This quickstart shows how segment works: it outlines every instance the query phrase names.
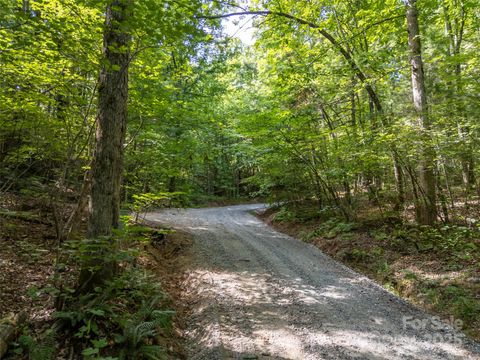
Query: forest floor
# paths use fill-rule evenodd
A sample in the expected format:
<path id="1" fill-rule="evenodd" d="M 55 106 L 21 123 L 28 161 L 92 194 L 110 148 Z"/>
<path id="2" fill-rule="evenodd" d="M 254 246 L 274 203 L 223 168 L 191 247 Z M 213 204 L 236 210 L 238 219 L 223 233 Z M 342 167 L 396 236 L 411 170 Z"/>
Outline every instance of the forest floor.
<path id="1" fill-rule="evenodd" d="M 46 292 L 41 293 L 39 289 L 45 286 L 53 274 L 57 247 L 54 226 L 46 220 L 38 221 L 44 218 L 39 206 L 34 200 L 27 202 L 21 201 L 16 197 L 11 196 L 4 198 L 0 208 L 4 209 L 0 216 L 0 311 L 0 319 L 11 313 L 18 313 L 22 311 L 26 311 L 31 322 L 35 323 L 43 321 L 50 316 L 54 308 L 50 297 Z"/>
<path id="2" fill-rule="evenodd" d="M 220 208 L 177 210 L 165 210 L 147 215 L 147 219 L 155 224 L 166 225 L 192 235 L 191 251 L 187 267 L 179 264 L 186 272 L 181 282 L 180 297 L 190 311 L 185 318 L 186 355 L 190 359 L 341 359 L 360 358 L 377 359 L 381 358 L 398 359 L 480 359 L 480 346 L 458 330 L 458 323 L 447 324 L 404 301 L 366 277 L 353 271 L 324 254 L 316 247 L 276 231 L 249 213 L 263 207 L 258 205 L 241 205 Z"/>
<path id="3" fill-rule="evenodd" d="M 9 194 L 1 199 L 0 204 L 0 320 L 10 318 L 20 313 L 26 313 L 27 323 L 18 330 L 18 335 L 24 335 L 36 339 L 41 339 L 55 321 L 56 297 L 59 288 L 73 285 L 78 275 L 78 263 L 69 261 L 65 262 L 65 249 L 60 249 L 51 212 L 45 206 L 45 201 L 33 198 Z M 188 308 L 180 299 L 183 274 L 182 269 L 190 261 L 191 237 L 186 233 L 180 231 L 168 235 L 168 240 L 163 238 L 159 241 L 132 243 L 137 249 L 136 268 L 145 273 L 154 274 L 156 280 L 161 286 L 162 293 L 167 295 L 162 305 L 175 310 L 170 330 L 157 336 L 155 341 L 165 349 L 169 359 L 185 359 L 181 335 Z M 54 357 L 46 357 L 42 355 L 29 355 L 21 341 L 14 341 L 6 358 L 11 359 L 42 358 L 75 358 L 69 355 L 71 343 L 69 336 L 63 333 L 57 343 L 51 345 Z M 41 352 L 42 348 L 36 347 L 33 351 Z M 64 263 L 61 269 L 55 264 Z"/>

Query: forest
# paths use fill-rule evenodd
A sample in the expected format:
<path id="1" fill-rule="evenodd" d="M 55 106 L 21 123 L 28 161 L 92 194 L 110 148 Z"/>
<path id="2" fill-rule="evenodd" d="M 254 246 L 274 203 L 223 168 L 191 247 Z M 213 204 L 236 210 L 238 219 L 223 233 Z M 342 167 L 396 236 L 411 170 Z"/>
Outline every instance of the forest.
<path id="1" fill-rule="evenodd" d="M 0 320 L 0 352 L 0 358 L 17 359 L 146 359 L 183 358 L 175 296 L 174 257 L 188 245 L 167 243 L 178 236 L 173 229 L 156 227 L 143 220 L 146 213 L 160 208 L 188 208 L 259 202 L 272 205 L 260 218 L 280 230 L 318 247 L 333 258 L 376 280 L 390 291 L 437 315 L 461 319 L 467 336 L 480 340 L 480 125 L 480 0 L 249 0 L 0 0 Z M 252 27 L 250 42 L 227 34 L 227 26 L 239 33 Z"/>

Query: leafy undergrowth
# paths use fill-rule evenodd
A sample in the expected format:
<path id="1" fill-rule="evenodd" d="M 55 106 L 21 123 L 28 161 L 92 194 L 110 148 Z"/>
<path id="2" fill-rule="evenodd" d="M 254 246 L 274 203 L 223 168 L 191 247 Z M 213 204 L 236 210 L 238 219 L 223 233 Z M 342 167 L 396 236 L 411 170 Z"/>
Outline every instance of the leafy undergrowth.
<path id="1" fill-rule="evenodd" d="M 259 216 L 279 230 L 313 244 L 332 257 L 382 284 L 389 290 L 432 313 L 438 314 L 446 320 L 459 319 L 463 322 L 463 332 L 480 341 L 480 231 L 477 227 L 473 228 L 451 225 L 440 225 L 436 227 L 422 227 L 403 223 L 397 218 L 365 218 L 352 222 L 347 222 L 329 213 L 322 212 L 307 204 L 302 205 L 296 204 L 295 207 L 285 206 L 270 210 Z"/>
<path id="2" fill-rule="evenodd" d="M 160 229 L 128 224 L 115 236 L 115 258 L 119 266 L 116 277 L 89 295 L 77 296 L 74 292 L 82 250 L 79 240 L 73 240 L 60 244 L 56 241 L 53 224 L 30 222 L 27 217 L 0 216 L 2 250 L 0 254 L 0 313 L 2 317 L 10 313 L 28 312 L 28 322 L 12 345 L 6 359 L 30 359 L 34 360 L 49 359 L 179 359 L 184 358 L 180 337 L 183 309 L 176 313 L 176 298 L 181 290 L 175 288 L 175 277 L 180 276 L 178 262 L 189 247 L 189 239 L 183 235 Z"/>

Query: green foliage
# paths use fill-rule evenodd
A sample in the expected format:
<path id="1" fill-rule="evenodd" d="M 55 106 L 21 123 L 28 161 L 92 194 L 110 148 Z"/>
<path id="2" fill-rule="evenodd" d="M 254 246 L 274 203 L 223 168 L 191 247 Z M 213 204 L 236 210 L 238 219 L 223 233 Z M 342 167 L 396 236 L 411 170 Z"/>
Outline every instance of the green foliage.
<path id="1" fill-rule="evenodd" d="M 155 239 L 162 238 L 166 235 L 170 234 L 175 233 L 175 230 L 170 229 L 166 228 L 155 228 L 155 229 L 145 226 L 139 225 L 138 223 L 131 221 L 129 216 L 127 216 L 123 227 L 120 231 L 116 231 L 117 235 L 122 237 L 124 243 L 148 243 L 154 241 Z M 125 258 L 129 259 L 129 253 L 135 256 L 137 253 L 137 251 L 128 250 L 128 247 L 124 257 Z"/>
<path id="2" fill-rule="evenodd" d="M 85 347 L 82 353 L 85 359 L 96 359 L 102 354 L 116 355 L 120 359 L 163 359 L 164 349 L 151 343 L 160 331 L 168 332 L 173 312 L 161 308 L 165 298 L 161 293 L 160 289 L 153 276 L 148 276 L 142 271 L 132 268 L 116 276 L 113 280 L 106 283 L 104 287 L 95 289 L 93 293 L 73 298 L 71 293 L 67 295 L 67 310 L 54 312 L 54 317 Z"/>
<path id="3" fill-rule="evenodd" d="M 27 355 L 29 360 L 53 360 L 55 353 L 57 344 L 56 343 L 56 338 L 57 334 L 55 329 L 51 328 L 44 332 L 40 339 L 36 339 L 31 336 L 27 334 L 22 334 L 19 338 L 14 351 L 18 355 L 23 354 Z"/>
<path id="4" fill-rule="evenodd" d="M 454 316 L 462 320 L 466 325 L 474 323 L 480 315 L 480 305 L 471 290 L 467 290 L 464 286 L 452 284 L 445 287 L 440 287 L 434 286 L 426 290 L 426 296 L 429 302 L 442 310 L 448 309 L 453 312 Z"/>
<path id="5" fill-rule="evenodd" d="M 389 279 L 392 274 L 392 271 L 390 266 L 387 261 L 380 261 L 377 266 L 377 273 L 380 275 L 385 279 Z"/>
<path id="6" fill-rule="evenodd" d="M 134 212 L 135 222 L 138 222 L 139 217 L 142 213 L 146 213 L 155 209 L 166 207 L 184 207 L 187 202 L 187 195 L 183 192 L 162 192 L 155 194 L 151 193 L 137 194 L 132 195 L 133 203 L 131 207 L 133 212 Z"/>
<path id="7" fill-rule="evenodd" d="M 64 244 L 61 258 L 69 263 L 84 263 L 105 253 L 103 260 L 117 264 L 116 276 L 96 287 L 90 292 L 83 294 L 72 288 L 62 278 L 62 273 L 57 273 L 50 288 L 31 290 L 36 294 L 41 291 L 47 292 L 57 299 L 56 303 L 62 304 L 62 309 L 54 312 L 53 317 L 56 321 L 57 335 L 61 333 L 71 338 L 71 342 L 81 349 L 84 359 L 153 359 L 164 359 L 165 349 L 158 345 L 158 336 L 167 335 L 171 328 L 173 312 L 165 308 L 168 301 L 156 277 L 137 265 L 137 258 L 141 252 L 134 247 L 150 235 L 152 229 L 132 224 L 126 218 L 126 223 L 112 237 L 86 241 L 69 241 Z M 64 266 L 59 263 L 56 268 Z M 91 271 L 97 271 L 96 266 Z"/>
<path id="8" fill-rule="evenodd" d="M 478 246 L 474 242 L 474 240 L 480 238 L 480 233 L 477 229 L 472 229 L 460 226 L 450 225 L 446 225 L 439 228 L 429 227 L 422 227 L 415 231 L 416 240 L 421 251 L 425 251 L 434 249 L 438 251 L 448 253 L 458 257 L 466 257 L 465 260 L 473 259 L 469 257 L 474 253 Z"/>
<path id="9" fill-rule="evenodd" d="M 347 261 L 358 262 L 362 262 L 370 258 L 370 255 L 366 250 L 358 248 L 353 248 L 353 249 L 346 251 L 342 254 L 342 258 Z"/>
<path id="10" fill-rule="evenodd" d="M 154 360 L 166 358 L 165 349 L 159 346 L 146 343 L 149 339 L 151 339 L 158 335 L 159 329 L 169 330 L 170 326 L 171 318 L 174 313 L 171 311 L 162 311 L 157 309 L 159 298 L 153 298 L 148 302 L 144 302 L 136 314 L 131 319 L 127 320 L 122 335 L 115 336 L 115 342 L 122 345 L 122 349 L 120 353 L 120 359 L 149 359 Z"/>
<path id="11" fill-rule="evenodd" d="M 273 16 L 266 22 L 254 20 L 259 30 L 253 47 L 223 39 L 220 22 L 198 16 L 232 10 L 232 6 L 224 3 L 180 0 L 163 5 L 154 1 L 132 2 L 132 16 L 126 22 L 126 29 L 133 34 L 130 70 L 129 116 L 125 145 L 125 199 L 146 208 L 153 199 L 133 199 L 140 194 L 186 193 L 190 199 L 212 196 L 238 198 L 252 194 L 276 201 L 312 199 L 350 220 L 359 208 L 357 198 L 368 192 L 370 201 L 388 212 L 396 202 L 393 162 L 398 160 L 405 179 L 406 203 L 414 203 L 419 177 L 416 171 L 420 138 L 412 104 L 403 100 L 411 93 L 403 6 L 392 0 L 379 3 L 333 1 L 323 4 L 285 0 L 254 3 L 253 7 L 288 13 L 319 26 L 321 32 L 286 17 Z M 78 190 L 82 176 L 91 159 L 96 108 L 97 86 L 105 2 L 62 0 L 13 2 L 2 0 L 0 23 L 0 113 L 2 124 L 0 135 L 0 179 L 4 188 L 29 189 L 35 180 L 67 190 Z M 429 135 L 438 155 L 435 162 L 441 198 L 458 197 L 451 189 L 462 185 L 465 169 L 470 168 L 468 194 L 475 183 L 475 159 L 479 153 L 477 114 L 480 109 L 472 94 L 478 94 L 479 40 L 474 0 L 460 2 L 429 2 L 419 5 L 428 96 L 433 123 Z M 373 104 L 372 90 L 381 104 Z"/>
<path id="12" fill-rule="evenodd" d="M 0 137 L 2 148 L 0 178 L 11 187 L 28 187 L 18 177 L 28 180 L 31 176 L 44 182 L 57 178 L 64 165 L 69 169 L 66 181 L 73 181 L 81 169 L 71 167 L 73 161 L 84 158 L 93 114 L 87 110 L 94 86 L 97 69 L 98 54 L 96 50 L 101 40 L 101 12 L 97 9 L 75 1 L 23 1 L 26 7 L 23 12 L 19 6 L 12 7 L 12 2 L 2 2 L 1 7 L 8 10 L 0 19 L 0 30 L 2 41 L 0 59 L 0 75 L 2 82 L 0 89 L 0 111 L 2 122 Z M 82 16 L 72 16 L 72 14 L 82 14 Z"/>
<path id="13" fill-rule="evenodd" d="M 296 214 L 285 207 L 282 207 L 275 215 L 275 216 L 274 220 L 277 222 L 291 222 L 295 220 L 296 218 Z"/>
<path id="14" fill-rule="evenodd" d="M 330 218 L 330 219 L 322 223 L 312 232 L 306 235 L 306 240 L 311 239 L 317 237 L 322 237 L 330 239 L 336 237 L 341 234 L 346 241 L 348 238 L 347 234 L 351 232 L 355 227 L 355 223 L 347 223 L 340 219 L 336 218 Z"/>
<path id="15" fill-rule="evenodd" d="M 453 303 L 455 315 L 463 319 L 470 321 L 477 319 L 480 314 L 480 305 L 478 301 L 468 292 L 464 288 L 460 286 L 453 285 L 449 285 L 443 290 L 442 296 L 445 297 Z"/>
<path id="16" fill-rule="evenodd" d="M 125 30 L 133 36 L 129 72 L 128 125 L 126 129 L 123 196 L 138 220 L 142 213 L 165 206 L 184 206 L 206 200 L 259 196 L 284 204 L 274 220 L 299 223 L 323 218 L 323 223 L 305 238 L 322 237 L 350 241 L 356 214 L 376 207 L 381 215 L 403 211 L 408 220 L 425 196 L 418 167 L 424 145 L 436 148 L 432 164 L 445 224 L 448 216 L 457 223 L 468 219 L 459 213 L 458 200 L 477 206 L 473 188 L 478 187 L 480 144 L 479 137 L 480 47 L 478 1 L 426 1 L 418 4 L 428 103 L 432 123 L 427 132 L 420 131 L 416 110 L 409 100 L 412 91 L 403 5 L 393 0 L 371 2 L 266 0 L 251 3 L 252 8 L 288 13 L 305 21 L 277 16 L 252 20 L 258 29 L 255 46 L 250 47 L 222 38 L 221 22 L 200 16 L 229 11 L 235 7 L 222 2 L 181 0 L 164 2 L 133 0 L 131 17 L 125 21 Z M 95 116 L 98 102 L 98 75 L 101 65 L 115 71 L 115 66 L 100 61 L 106 1 L 43 0 L 19 1 L 0 0 L 0 195 L 9 190 L 43 198 L 53 204 L 58 200 L 74 203 L 94 151 Z M 115 301 L 123 298 L 134 310 L 155 292 L 127 277 L 136 272 L 131 269 L 95 291 L 91 298 L 75 299 L 77 307 L 56 313 L 58 318 L 75 328 L 77 338 L 87 346 L 84 356 L 96 357 L 112 348 L 109 330 L 117 331 L 135 354 L 154 359 L 156 349 L 148 343 L 156 330 L 151 327 L 155 319 L 122 321 L 120 315 L 130 316 L 126 306 Z M 452 257 L 452 269 L 478 261 L 478 229 L 446 224 L 442 227 L 388 226 L 373 232 L 374 241 L 390 245 L 398 251 L 434 252 Z M 70 253 L 80 252 L 80 263 L 93 253 L 131 268 L 136 254 L 118 239 L 137 241 L 146 238 L 144 228 L 127 226 L 114 237 L 66 244 Z M 369 254 L 364 249 L 354 249 L 344 256 L 359 262 L 381 255 L 377 248 Z M 19 248 L 33 262 L 43 254 L 19 241 Z M 289 204 L 307 199 L 315 203 L 315 210 L 302 211 Z M 405 203 L 400 203 L 398 175 L 403 175 Z M 72 289 L 63 289 L 62 297 L 73 302 Z M 472 314 L 468 299 L 457 306 Z M 380 271 L 389 272 L 387 263 L 380 265 Z"/>
<path id="17" fill-rule="evenodd" d="M 399 296 L 398 290 L 396 288 L 394 284 L 390 283 L 386 282 L 388 283 L 383 284 L 383 287 L 390 292 L 398 296 Z"/>
<path id="18" fill-rule="evenodd" d="M 403 272 L 404 274 L 404 278 L 408 280 L 418 280 L 418 276 L 413 272 L 409 270 Z"/>

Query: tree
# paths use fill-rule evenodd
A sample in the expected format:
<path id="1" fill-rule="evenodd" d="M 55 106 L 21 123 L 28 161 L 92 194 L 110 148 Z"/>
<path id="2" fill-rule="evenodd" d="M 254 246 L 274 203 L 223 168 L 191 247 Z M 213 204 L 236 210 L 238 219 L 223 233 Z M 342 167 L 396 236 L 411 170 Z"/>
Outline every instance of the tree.
<path id="1" fill-rule="evenodd" d="M 128 26 L 131 15 L 132 0 L 115 0 L 107 4 L 103 38 L 103 63 L 99 78 L 96 140 L 96 144 L 92 167 L 91 208 L 88 223 L 88 232 L 87 236 L 90 241 L 97 241 L 102 238 L 111 238 L 113 228 L 119 228 L 120 191 L 123 168 L 123 149 L 127 122 L 128 74 L 130 59 L 130 45 L 131 37 Z M 100 247 L 101 251 L 90 254 L 80 274 L 79 285 L 80 291 L 89 291 L 95 286 L 111 279 L 115 271 L 115 262 L 104 253 L 108 248 Z"/>
<path id="2" fill-rule="evenodd" d="M 382 103 L 378 94 L 368 77 L 359 65 L 351 46 L 346 40 L 345 45 L 340 41 L 330 32 L 319 24 L 315 22 L 283 11 L 271 10 L 250 10 L 248 11 L 236 12 L 220 15 L 206 16 L 206 18 L 213 19 L 247 15 L 257 15 L 284 18 L 301 25 L 305 25 L 315 30 L 335 48 L 349 65 L 352 72 L 352 76 L 357 78 L 363 86 L 368 95 L 371 106 L 371 111 L 377 113 L 383 126 L 387 128 L 390 124 L 384 111 Z M 397 199 L 396 208 L 401 209 L 405 200 L 405 187 L 402 167 L 397 148 L 395 143 L 390 144 L 393 163 L 393 172 L 395 177 L 397 193 Z M 379 21 L 376 24 L 398 19 L 398 14 Z M 332 12 L 332 10 L 327 8 L 325 14 Z M 337 16 L 333 8 L 334 17 Z M 342 29 L 339 33 L 342 34 Z"/>
<path id="3" fill-rule="evenodd" d="M 421 199 L 417 200 L 417 220 L 420 224 L 431 225 L 435 223 L 437 215 L 436 206 L 436 183 L 434 171 L 435 171 L 435 152 L 430 134 L 431 128 L 431 124 L 428 112 L 427 95 L 425 87 L 424 71 L 418 17 L 418 12 L 416 6 L 416 0 L 406 0 L 406 9 L 408 36 L 408 40 L 410 51 L 410 56 L 413 102 L 417 119 L 416 121 L 420 136 L 421 155 L 418 163 L 419 179 L 419 188 Z"/>
<path id="4" fill-rule="evenodd" d="M 0 173 L 1 191 L 19 189 L 33 177 L 52 187 L 51 194 L 55 197 L 60 187 L 75 187 L 77 179 L 82 171 L 78 164 L 88 157 L 90 145 L 89 138 L 92 116 L 96 106 L 90 106 L 95 96 L 95 86 L 98 75 L 98 55 L 95 48 L 101 38 L 99 12 L 96 8 L 87 6 L 83 2 L 50 0 L 52 1 L 24 1 L 20 7 L 18 2 L 4 1 L 0 3 L 0 137 Z M 71 13 L 81 13 L 83 17 L 71 16 Z"/>

